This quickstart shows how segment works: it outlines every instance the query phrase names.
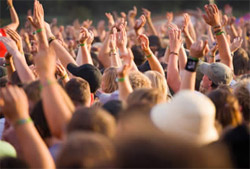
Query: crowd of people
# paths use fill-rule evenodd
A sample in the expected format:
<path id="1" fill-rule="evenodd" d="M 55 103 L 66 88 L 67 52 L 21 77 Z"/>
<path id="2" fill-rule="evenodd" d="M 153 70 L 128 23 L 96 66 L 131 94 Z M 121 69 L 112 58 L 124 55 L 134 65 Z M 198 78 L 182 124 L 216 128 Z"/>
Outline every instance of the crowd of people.
<path id="1" fill-rule="evenodd" d="M 82 22 L 75 20 L 72 25 L 60 26 L 54 18 L 51 23 L 47 23 L 43 6 L 38 0 L 34 0 L 33 15 L 30 10 L 23 28 L 19 27 L 19 18 L 12 1 L 7 0 L 12 22 L 0 29 L 0 55 L 2 59 L 0 70 L 0 168 L 159 168 L 249 168 L 250 94 L 250 21 L 243 18 L 234 18 L 232 6 L 227 5 L 221 10 L 213 2 L 194 12 L 186 12 L 176 15 L 172 12 L 167 12 L 165 21 L 157 26 L 151 16 L 151 11 L 143 8 L 140 17 L 136 7 L 126 13 L 105 13 L 108 23 L 101 19 L 95 28 L 90 19 Z"/>

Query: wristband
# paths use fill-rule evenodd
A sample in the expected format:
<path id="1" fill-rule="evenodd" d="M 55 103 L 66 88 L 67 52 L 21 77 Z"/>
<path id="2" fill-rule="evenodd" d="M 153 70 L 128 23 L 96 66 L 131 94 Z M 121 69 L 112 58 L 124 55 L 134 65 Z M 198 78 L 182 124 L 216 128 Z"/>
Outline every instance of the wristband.
<path id="1" fill-rule="evenodd" d="M 8 63 L 4 63 L 3 66 L 6 67 L 11 65 Z"/>
<path id="2" fill-rule="evenodd" d="M 152 57 L 152 55 L 150 54 L 145 57 L 148 58 Z"/>
<path id="3" fill-rule="evenodd" d="M 49 86 L 57 82 L 55 81 L 48 80 L 44 83 L 39 85 L 40 92 L 43 88 L 45 88 L 43 87 Z"/>
<path id="4" fill-rule="evenodd" d="M 219 25 L 215 25 L 217 26 L 213 26 L 213 29 L 221 28 L 221 26 Z"/>
<path id="5" fill-rule="evenodd" d="M 13 5 L 9 5 L 8 4 L 7 9 L 9 9 L 13 8 Z"/>
<path id="6" fill-rule="evenodd" d="M 33 32 L 33 36 L 34 35 L 38 33 L 42 32 L 42 28 L 39 29 Z"/>
<path id="7" fill-rule="evenodd" d="M 199 60 L 196 58 L 188 58 L 185 69 L 186 70 L 190 72 L 195 72 L 196 71 Z"/>
<path id="8" fill-rule="evenodd" d="M 124 76 L 123 78 L 116 78 L 116 82 L 124 82 L 125 80 Z"/>
<path id="9" fill-rule="evenodd" d="M 216 34 L 222 31 L 222 29 L 219 29 L 213 32 Z"/>
<path id="10" fill-rule="evenodd" d="M 64 74 L 66 75 L 64 75 L 59 79 L 63 80 L 67 77 L 67 73 Z"/>
<path id="11" fill-rule="evenodd" d="M 28 123 L 33 122 L 31 118 L 32 117 L 29 117 L 25 119 L 20 119 L 15 122 L 15 126 L 23 125 Z"/>
<path id="12" fill-rule="evenodd" d="M 221 35 L 226 32 L 222 31 L 219 31 L 221 32 L 216 33 L 217 36 Z"/>
<path id="13" fill-rule="evenodd" d="M 177 55 L 178 57 L 178 53 L 174 52 L 170 52 L 170 54 Z"/>
<path id="14" fill-rule="evenodd" d="M 82 47 L 86 45 L 83 43 L 82 44 L 78 45 Z"/>
<path id="15" fill-rule="evenodd" d="M 56 39 L 53 35 L 52 37 L 50 37 L 48 38 L 48 42 L 49 44 Z"/>

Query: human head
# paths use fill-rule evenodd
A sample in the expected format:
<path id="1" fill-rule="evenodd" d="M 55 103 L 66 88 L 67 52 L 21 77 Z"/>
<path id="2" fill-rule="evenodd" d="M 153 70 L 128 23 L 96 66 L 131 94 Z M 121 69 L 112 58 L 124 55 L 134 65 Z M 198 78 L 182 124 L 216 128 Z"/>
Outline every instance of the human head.
<path id="1" fill-rule="evenodd" d="M 74 133 L 70 134 L 67 140 L 62 146 L 57 158 L 56 163 L 57 168 L 87 168 L 106 167 L 110 167 L 112 166 L 112 162 L 115 155 L 115 150 L 113 145 L 110 140 L 106 137 L 100 134 L 91 132 L 72 132 Z"/>
<path id="2" fill-rule="evenodd" d="M 202 73 L 204 74 L 200 87 L 200 88 L 205 91 L 203 93 L 213 90 L 219 86 L 221 84 L 223 84 L 230 85 L 230 84 L 233 79 L 233 73 L 231 69 L 227 66 L 225 64 L 221 63 L 218 62 L 209 64 L 210 63 L 202 63 L 199 68 Z"/>
<path id="3" fill-rule="evenodd" d="M 36 81 L 34 81 L 24 86 L 24 90 L 28 98 L 29 104 L 29 108 L 30 112 L 31 112 L 33 108 L 39 100 L 41 100 L 40 92 L 41 94 L 40 85 L 40 81 L 38 80 Z"/>
<path id="4" fill-rule="evenodd" d="M 107 93 L 111 93 L 118 89 L 118 85 L 116 81 L 117 75 L 117 68 L 112 67 L 108 67 L 110 68 L 105 69 L 102 79 L 101 87 L 103 92 Z"/>
<path id="5" fill-rule="evenodd" d="M 141 73 L 142 72 L 137 71 L 133 71 L 129 73 L 129 78 L 131 85 L 133 89 L 142 88 L 151 88 L 151 83 L 148 77 Z"/>
<path id="6" fill-rule="evenodd" d="M 242 117 L 239 106 L 237 98 L 231 93 L 228 90 L 219 88 L 217 89 L 212 91 L 207 95 L 213 102 L 216 108 L 216 120 L 221 124 L 223 128 L 225 128 L 229 126 L 235 127 L 241 124 L 242 122 Z"/>
<path id="7" fill-rule="evenodd" d="M 250 111 L 249 113 L 250 109 L 250 79 L 246 79 L 237 83 L 235 87 L 234 85 L 234 94 L 238 100 L 241 107 L 241 111 L 243 115 L 245 122 L 250 123 L 250 117 L 249 119 Z"/>
<path id="8" fill-rule="evenodd" d="M 43 101 L 38 101 L 40 102 L 37 102 L 32 111 L 30 115 L 32 119 L 37 130 L 42 138 L 43 139 L 47 139 L 51 137 L 52 137 L 52 135 L 49 127 L 45 116 L 43 107 L 42 102 Z"/>
<path id="9" fill-rule="evenodd" d="M 237 75 L 241 75 L 247 73 L 249 70 L 249 58 L 247 52 L 242 48 L 240 48 L 234 53 L 233 58 L 234 74 Z"/>
<path id="10" fill-rule="evenodd" d="M 65 86 L 65 89 L 67 93 L 72 100 L 75 106 L 90 106 L 91 102 L 91 96 L 89 83 L 85 80 L 81 78 L 72 78 L 70 81 L 69 80 Z"/>
<path id="11" fill-rule="evenodd" d="M 74 64 L 71 63 L 67 65 L 67 68 L 71 74 L 72 73 L 75 76 L 80 77 L 88 82 L 90 87 L 91 93 L 95 93 L 100 87 L 101 83 L 102 75 L 98 68 L 90 64 L 86 64 L 79 66 L 74 65 Z"/>
<path id="12" fill-rule="evenodd" d="M 128 96 L 127 100 L 127 104 L 130 106 L 135 104 L 142 103 L 150 105 L 153 107 L 155 105 L 164 102 L 166 100 L 164 94 L 159 90 L 155 88 L 150 89 L 148 88 L 140 88 L 135 90 Z"/>
<path id="13" fill-rule="evenodd" d="M 163 95 L 164 97 L 165 95 L 166 100 L 170 99 L 171 97 L 171 95 L 166 81 L 165 77 L 158 72 L 156 71 L 148 71 L 144 73 L 144 74 L 150 79 L 152 88 L 155 88 L 159 90 Z"/>
<path id="14" fill-rule="evenodd" d="M 146 60 L 146 59 L 142 50 L 140 47 L 141 46 L 137 46 L 136 45 L 132 46 L 131 50 L 132 50 L 134 57 L 135 64 L 138 66 L 143 64 Z"/>
<path id="15" fill-rule="evenodd" d="M 67 127 L 67 133 L 71 133 L 75 131 L 81 131 L 94 132 L 105 135 L 105 136 L 109 137 L 113 137 L 115 133 L 116 127 L 116 123 L 114 117 L 104 110 L 100 108 L 87 108 L 83 107 L 76 110 L 76 111 L 73 115 Z"/>

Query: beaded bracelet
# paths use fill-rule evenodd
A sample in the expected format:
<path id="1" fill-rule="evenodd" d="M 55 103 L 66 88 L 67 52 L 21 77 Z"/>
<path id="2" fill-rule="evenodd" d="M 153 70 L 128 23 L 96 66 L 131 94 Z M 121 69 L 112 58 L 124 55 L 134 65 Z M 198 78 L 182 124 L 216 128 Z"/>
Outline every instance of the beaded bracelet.
<path id="1" fill-rule="evenodd" d="M 48 38 L 48 43 L 51 44 L 53 40 L 54 41 L 56 38 L 53 36 Z"/>

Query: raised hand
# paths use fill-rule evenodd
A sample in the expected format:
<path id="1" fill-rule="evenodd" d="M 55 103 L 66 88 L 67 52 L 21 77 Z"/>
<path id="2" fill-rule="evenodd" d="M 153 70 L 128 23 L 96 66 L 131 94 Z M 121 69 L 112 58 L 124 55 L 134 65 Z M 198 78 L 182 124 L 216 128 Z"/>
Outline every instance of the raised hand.
<path id="1" fill-rule="evenodd" d="M 66 69 L 65 69 L 61 63 L 56 63 L 56 74 L 62 78 L 65 79 L 67 77 L 68 77 Z"/>
<path id="2" fill-rule="evenodd" d="M 2 42 L 5 46 L 8 52 L 13 56 L 18 52 L 18 48 L 15 42 L 16 41 L 14 41 L 11 39 L 7 37 L 2 37 L 4 36 L 0 37 L 0 42 Z"/>
<path id="3" fill-rule="evenodd" d="M 114 19 L 111 13 L 105 13 L 105 14 L 108 19 L 109 26 L 113 26 L 115 23 Z"/>
<path id="4" fill-rule="evenodd" d="M 188 34 L 188 26 L 190 23 L 190 17 L 188 13 L 184 13 L 183 16 L 184 17 L 183 24 L 183 28 L 182 29 L 185 34 Z"/>
<path id="5" fill-rule="evenodd" d="M 216 26 L 220 26 L 221 24 L 220 16 L 218 8 L 215 4 L 211 5 L 205 5 L 204 10 L 205 8 L 206 14 L 207 15 L 203 15 L 203 17 L 206 23 L 211 26 L 213 27 Z"/>
<path id="6" fill-rule="evenodd" d="M 230 17 L 228 20 L 228 24 L 231 25 L 233 25 L 235 23 L 236 19 L 235 17 Z"/>
<path id="7" fill-rule="evenodd" d="M 121 53 L 125 53 L 124 52 L 126 53 L 126 48 L 128 40 L 127 38 L 127 34 L 125 28 L 125 27 L 122 23 L 119 28 L 120 30 L 121 31 L 117 32 L 116 43 L 117 43 L 117 47 L 120 49 Z"/>
<path id="8" fill-rule="evenodd" d="M 41 49 L 39 49 L 37 54 L 34 58 L 34 60 L 36 67 L 37 72 L 41 80 L 53 79 L 54 77 L 55 72 L 56 68 L 56 57 L 54 51 L 47 46 L 43 46 L 45 47 Z"/>
<path id="9" fill-rule="evenodd" d="M 85 44 L 90 37 L 91 39 L 90 35 L 91 36 L 89 32 L 85 27 L 82 27 L 80 28 L 81 36 L 80 40 L 79 40 L 81 44 Z"/>
<path id="10" fill-rule="evenodd" d="M 131 18 L 135 18 L 137 14 L 137 10 L 136 6 L 134 6 L 132 11 L 131 9 L 128 13 L 128 17 Z"/>
<path id="11" fill-rule="evenodd" d="M 1 93 L 1 97 L 3 100 L 3 104 L 1 105 L 0 106 L 6 118 L 14 125 L 17 121 L 18 120 L 22 119 L 26 119 L 29 117 L 28 108 L 28 100 L 26 95 L 23 89 L 19 88 L 16 86 L 11 86 L 12 85 L 0 89 Z"/>
<path id="12" fill-rule="evenodd" d="M 227 25 L 228 23 L 228 19 L 227 15 L 223 15 L 222 20 L 222 25 L 223 27 Z"/>
<path id="13" fill-rule="evenodd" d="M 87 28 L 87 29 L 92 25 L 93 21 L 88 19 L 84 21 L 83 22 L 83 27 Z"/>
<path id="14" fill-rule="evenodd" d="M 127 16 L 125 12 L 121 12 L 120 14 L 123 19 L 124 17 L 125 21 Z"/>
<path id="15" fill-rule="evenodd" d="M 142 34 L 138 36 L 138 40 L 140 41 L 142 50 L 146 53 L 146 55 L 150 54 L 149 40 L 147 36 L 144 34 Z"/>
<path id="16" fill-rule="evenodd" d="M 10 7 L 14 6 L 13 5 L 13 0 L 7 0 L 7 5 Z"/>
<path id="17" fill-rule="evenodd" d="M 169 44 L 170 52 L 176 53 L 178 54 L 182 44 L 181 30 L 179 29 L 170 29 L 169 32 L 169 41 L 170 39 Z"/>
<path id="18" fill-rule="evenodd" d="M 142 12 L 145 16 L 147 20 L 151 19 L 151 13 L 148 9 L 142 8 Z"/>
<path id="19" fill-rule="evenodd" d="M 33 17 L 29 16 L 28 15 L 28 19 L 32 25 L 35 29 L 40 29 L 44 27 L 44 13 L 43 6 L 38 2 L 40 1 L 36 0 L 34 2 Z"/>
<path id="20" fill-rule="evenodd" d="M 13 40 L 16 42 L 18 49 L 22 54 L 23 52 L 22 39 L 19 34 L 15 31 L 11 29 L 7 28 L 6 27 L 6 32 L 11 38 Z"/>
<path id="21" fill-rule="evenodd" d="M 234 39 L 230 46 L 231 52 L 234 52 L 240 48 L 243 42 L 243 39 L 240 37 L 238 37 Z"/>
<path id="22" fill-rule="evenodd" d="M 134 27 L 135 30 L 138 31 L 145 25 L 146 21 L 146 19 L 144 15 L 141 15 L 139 19 L 136 20 Z"/>
<path id="23" fill-rule="evenodd" d="M 122 78 L 126 76 L 128 76 L 129 71 L 131 67 L 132 66 L 128 64 L 124 64 L 123 66 L 118 69 L 117 68 L 117 73 L 118 77 Z"/>
<path id="24" fill-rule="evenodd" d="M 208 43 L 207 41 L 203 42 L 204 41 L 200 40 L 196 42 L 191 45 L 190 50 L 190 56 L 194 58 L 198 58 L 197 59 L 202 57 L 206 55 L 209 50 Z"/>
<path id="25" fill-rule="evenodd" d="M 116 46 L 117 40 L 116 42 L 117 30 L 115 27 L 113 27 L 112 32 L 110 35 L 110 39 L 109 43 L 110 49 L 114 51 L 115 52 L 117 47 Z"/>
<path id="26" fill-rule="evenodd" d="M 173 20 L 173 16 L 174 18 L 173 12 L 166 12 L 166 18 L 168 23 L 171 23 Z"/>

